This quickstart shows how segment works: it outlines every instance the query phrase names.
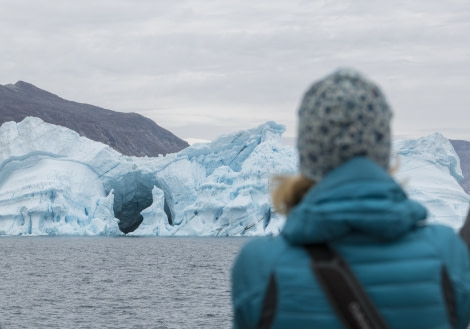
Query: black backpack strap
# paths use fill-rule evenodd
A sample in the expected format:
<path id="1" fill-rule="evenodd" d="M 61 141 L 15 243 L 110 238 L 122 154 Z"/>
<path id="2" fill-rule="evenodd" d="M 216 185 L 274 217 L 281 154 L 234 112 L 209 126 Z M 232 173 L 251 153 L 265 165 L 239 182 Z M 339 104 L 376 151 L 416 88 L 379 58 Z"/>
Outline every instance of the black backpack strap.
<path id="1" fill-rule="evenodd" d="M 458 317 L 457 314 L 457 309 L 455 303 L 455 294 L 453 285 L 449 275 L 445 267 L 443 265 L 441 272 L 441 284 L 449 321 L 452 327 L 453 328 L 457 328 Z"/>
<path id="2" fill-rule="evenodd" d="M 462 227 L 461 228 L 459 233 L 462 238 L 465 242 L 468 247 L 470 247 L 470 209 L 465 220 L 465 221 Z"/>
<path id="3" fill-rule="evenodd" d="M 271 273 L 268 284 L 265 294 L 262 308 L 257 328 L 260 329 L 269 329 L 271 326 L 274 319 L 277 307 L 277 286 L 274 273 Z"/>
<path id="4" fill-rule="evenodd" d="M 347 328 L 354 329 L 383 329 L 388 328 L 387 324 L 377 310 L 375 306 L 365 292 L 348 265 L 339 254 L 334 251 L 326 244 L 313 244 L 304 246 L 312 260 L 312 268 L 318 280 L 325 292 L 332 306 L 343 323 Z"/>

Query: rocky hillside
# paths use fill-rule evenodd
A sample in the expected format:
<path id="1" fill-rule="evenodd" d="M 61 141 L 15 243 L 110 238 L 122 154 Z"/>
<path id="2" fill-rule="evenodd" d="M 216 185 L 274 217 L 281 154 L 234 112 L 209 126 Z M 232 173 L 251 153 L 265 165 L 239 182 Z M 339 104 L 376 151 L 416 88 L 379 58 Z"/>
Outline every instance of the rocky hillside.
<path id="1" fill-rule="evenodd" d="M 460 160 L 460 164 L 464 178 L 463 180 L 459 182 L 467 194 L 470 194 L 470 142 L 462 140 L 450 140 L 450 141 L 454 148 Z"/>
<path id="2" fill-rule="evenodd" d="M 15 84 L 0 86 L 0 125 L 8 121 L 20 122 L 27 116 L 39 117 L 46 122 L 67 127 L 92 140 L 98 141 L 108 145 L 123 154 L 133 156 L 155 156 L 162 154 L 177 152 L 185 148 L 188 144 L 151 120 L 136 113 L 122 113 L 101 108 L 96 106 L 74 102 L 66 100 L 26 82 L 20 81 Z"/>

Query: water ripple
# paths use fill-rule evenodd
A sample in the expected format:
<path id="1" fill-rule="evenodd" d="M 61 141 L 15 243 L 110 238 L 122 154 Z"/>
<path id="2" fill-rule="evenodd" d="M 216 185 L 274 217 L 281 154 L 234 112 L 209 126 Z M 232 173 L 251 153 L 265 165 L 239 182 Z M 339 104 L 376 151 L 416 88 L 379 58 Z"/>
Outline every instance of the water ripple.
<path id="1" fill-rule="evenodd" d="M 233 259 L 246 239 L 236 238 L 165 238 L 93 237 L 1 237 L 0 248 L 4 256 L 0 261 L 0 328 L 62 328 L 143 328 L 148 329 L 231 328 L 230 286 L 229 273 Z"/>

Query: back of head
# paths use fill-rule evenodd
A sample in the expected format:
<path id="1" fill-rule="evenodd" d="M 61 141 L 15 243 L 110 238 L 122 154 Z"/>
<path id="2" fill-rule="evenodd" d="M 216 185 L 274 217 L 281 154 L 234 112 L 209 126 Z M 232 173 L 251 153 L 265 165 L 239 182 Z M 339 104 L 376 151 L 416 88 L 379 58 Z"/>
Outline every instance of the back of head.
<path id="1" fill-rule="evenodd" d="M 330 171 L 350 159 L 357 156 L 366 156 L 384 168 L 388 170 L 390 157 L 391 141 L 390 124 L 392 112 L 384 96 L 377 85 L 363 77 L 360 73 L 349 69 L 341 69 L 313 84 L 305 94 L 299 109 L 298 137 L 297 144 L 299 153 L 300 173 L 311 180 L 318 182 Z"/>

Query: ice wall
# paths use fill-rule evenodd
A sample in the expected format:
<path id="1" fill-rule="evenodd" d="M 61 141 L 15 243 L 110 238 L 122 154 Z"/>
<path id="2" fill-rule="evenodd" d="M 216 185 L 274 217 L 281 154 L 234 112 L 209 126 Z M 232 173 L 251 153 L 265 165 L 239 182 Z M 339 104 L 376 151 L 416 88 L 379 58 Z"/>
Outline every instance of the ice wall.
<path id="1" fill-rule="evenodd" d="M 269 122 L 256 128 L 222 136 L 212 143 L 194 145 L 176 154 L 163 158 L 154 169 L 157 187 L 162 190 L 164 197 L 164 209 L 168 220 L 159 221 L 151 231 L 163 235 L 258 235 L 270 232 L 277 233 L 284 219 L 272 212 L 269 199 L 269 178 L 276 173 L 294 173 L 296 166 L 296 157 L 292 147 L 282 146 L 281 137 L 285 127 Z M 133 234 L 147 234 L 149 229 L 148 222 L 159 216 L 148 209 L 144 211 L 143 225 L 136 230 Z"/>
<path id="2" fill-rule="evenodd" d="M 103 144 L 89 140 L 68 129 L 46 123 L 36 118 L 27 118 L 20 123 L 8 122 L 0 127 L 0 234 L 64 234 L 81 235 L 118 234 L 119 230 L 125 233 L 171 235 L 209 235 L 256 234 L 278 230 L 279 226 L 273 218 L 283 221 L 271 213 L 267 189 L 270 175 L 280 172 L 291 172 L 295 170 L 295 157 L 292 149 L 282 145 L 281 138 L 284 128 L 272 122 L 267 123 L 253 129 L 223 136 L 213 143 L 194 145 L 177 154 L 171 154 L 164 157 L 148 158 L 126 157 Z M 27 173 L 30 182 L 16 180 Z M 236 227 L 232 229 L 234 213 L 238 215 Z"/>
<path id="3" fill-rule="evenodd" d="M 460 227 L 465 219 L 470 201 L 470 196 L 466 194 L 458 182 L 463 178 L 459 158 L 449 140 L 439 133 L 435 133 L 426 137 L 410 140 L 397 141 L 394 145 L 398 170 L 395 176 L 402 184 L 410 197 L 423 203 L 428 208 L 430 221 L 443 223 L 456 229 Z"/>
<path id="4" fill-rule="evenodd" d="M 140 158 L 123 156 L 105 145 L 89 140 L 66 128 L 45 123 L 38 118 L 27 118 L 20 123 L 8 122 L 0 127 L 0 235 L 38 234 L 61 235 L 117 235 L 123 232 L 135 235 L 247 235 L 277 234 L 286 220 L 273 211 L 269 197 L 269 181 L 273 174 L 296 173 L 297 157 L 294 148 L 282 145 L 281 138 L 284 127 L 270 121 L 253 129 L 225 135 L 211 143 L 194 145 L 178 153 L 152 158 Z M 399 161 L 398 180 L 402 182 L 410 196 L 423 202 L 430 211 L 430 220 L 445 223 L 457 229 L 466 215 L 469 199 L 457 182 L 461 175 L 459 160 L 448 140 L 438 133 L 421 139 L 395 142 L 395 148 Z"/>

